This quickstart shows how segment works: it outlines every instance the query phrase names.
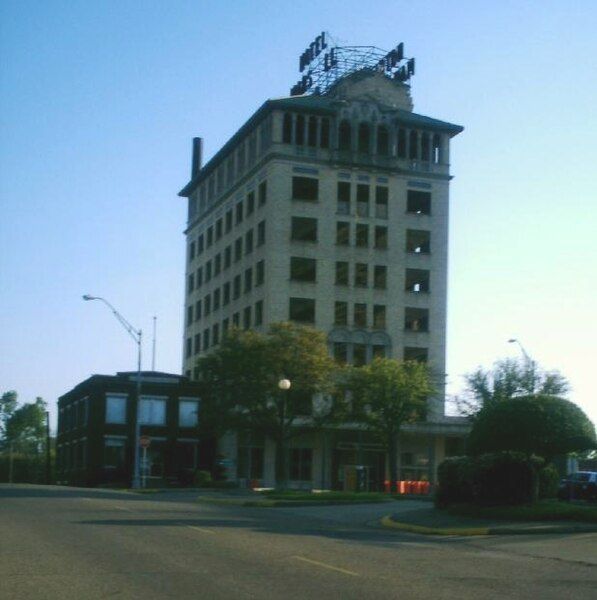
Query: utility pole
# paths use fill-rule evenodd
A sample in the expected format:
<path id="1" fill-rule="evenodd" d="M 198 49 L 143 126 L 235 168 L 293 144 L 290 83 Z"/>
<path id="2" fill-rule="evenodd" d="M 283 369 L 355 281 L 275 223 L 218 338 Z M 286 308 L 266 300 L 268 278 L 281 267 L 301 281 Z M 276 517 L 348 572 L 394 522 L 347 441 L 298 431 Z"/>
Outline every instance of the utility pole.
<path id="1" fill-rule="evenodd" d="M 153 332 L 152 353 L 152 365 L 151 370 L 155 372 L 155 367 L 156 345 L 156 327 L 157 317 L 153 315 Z"/>
<path id="2" fill-rule="evenodd" d="M 14 451 L 14 443 L 11 439 L 9 446 L 9 483 L 13 483 L 13 473 Z"/>
<path id="3" fill-rule="evenodd" d="M 46 411 L 46 484 L 50 485 L 52 483 L 51 478 L 51 463 L 50 442 L 50 416 L 48 411 Z"/>

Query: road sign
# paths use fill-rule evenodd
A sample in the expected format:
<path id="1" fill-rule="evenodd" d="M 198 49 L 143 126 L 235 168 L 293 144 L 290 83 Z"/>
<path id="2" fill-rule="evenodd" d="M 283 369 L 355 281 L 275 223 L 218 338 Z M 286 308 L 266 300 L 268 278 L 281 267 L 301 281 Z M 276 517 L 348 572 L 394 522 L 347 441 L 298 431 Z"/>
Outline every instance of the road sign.
<path id="1" fill-rule="evenodd" d="M 151 438 L 149 436 L 143 435 L 144 436 L 140 436 L 139 441 L 140 446 L 143 448 L 147 448 L 149 447 L 151 442 Z"/>

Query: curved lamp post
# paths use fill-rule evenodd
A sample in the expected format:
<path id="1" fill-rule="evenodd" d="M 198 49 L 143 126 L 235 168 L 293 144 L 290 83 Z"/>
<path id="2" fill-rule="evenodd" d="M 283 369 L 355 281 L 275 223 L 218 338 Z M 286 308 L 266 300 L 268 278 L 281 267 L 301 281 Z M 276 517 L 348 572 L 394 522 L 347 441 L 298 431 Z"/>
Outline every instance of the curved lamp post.
<path id="1" fill-rule="evenodd" d="M 139 461 L 140 455 L 139 451 L 140 435 L 140 417 L 139 412 L 141 388 L 141 359 L 142 337 L 142 330 L 134 328 L 108 301 L 101 297 L 97 297 L 87 294 L 81 297 L 86 301 L 98 300 L 105 304 L 111 311 L 127 332 L 133 339 L 137 345 L 138 349 L 137 374 L 136 381 L 135 423 L 134 442 L 134 464 L 132 484 L 132 489 L 137 489 L 141 487 Z"/>

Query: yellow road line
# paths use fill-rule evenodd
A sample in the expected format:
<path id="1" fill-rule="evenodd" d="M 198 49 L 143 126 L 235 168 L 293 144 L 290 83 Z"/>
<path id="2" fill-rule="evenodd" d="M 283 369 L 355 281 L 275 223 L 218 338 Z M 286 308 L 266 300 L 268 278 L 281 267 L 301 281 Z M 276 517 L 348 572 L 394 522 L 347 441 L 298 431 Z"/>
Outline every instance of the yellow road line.
<path id="1" fill-rule="evenodd" d="M 203 533 L 214 534 L 217 532 L 208 529 L 196 526 L 187 526 L 188 528 L 196 530 L 201 532 Z"/>
<path id="2" fill-rule="evenodd" d="M 348 575 L 355 576 L 359 576 L 358 573 L 345 569 L 314 560 L 303 557 L 301 556 L 295 555 L 290 558 L 292 558 L 315 565 L 324 568 L 342 573 Z"/>

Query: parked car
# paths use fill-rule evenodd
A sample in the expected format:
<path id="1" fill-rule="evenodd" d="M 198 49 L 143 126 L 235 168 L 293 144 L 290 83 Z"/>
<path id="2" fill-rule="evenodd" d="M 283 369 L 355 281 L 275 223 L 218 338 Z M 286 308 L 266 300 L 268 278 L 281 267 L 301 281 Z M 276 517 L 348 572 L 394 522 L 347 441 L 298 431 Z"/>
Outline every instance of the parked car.
<path id="1" fill-rule="evenodd" d="M 558 498 L 564 500 L 580 500 L 597 501 L 597 472 L 587 471 L 580 471 L 568 475 L 568 476 L 560 481 L 558 493 Z"/>

